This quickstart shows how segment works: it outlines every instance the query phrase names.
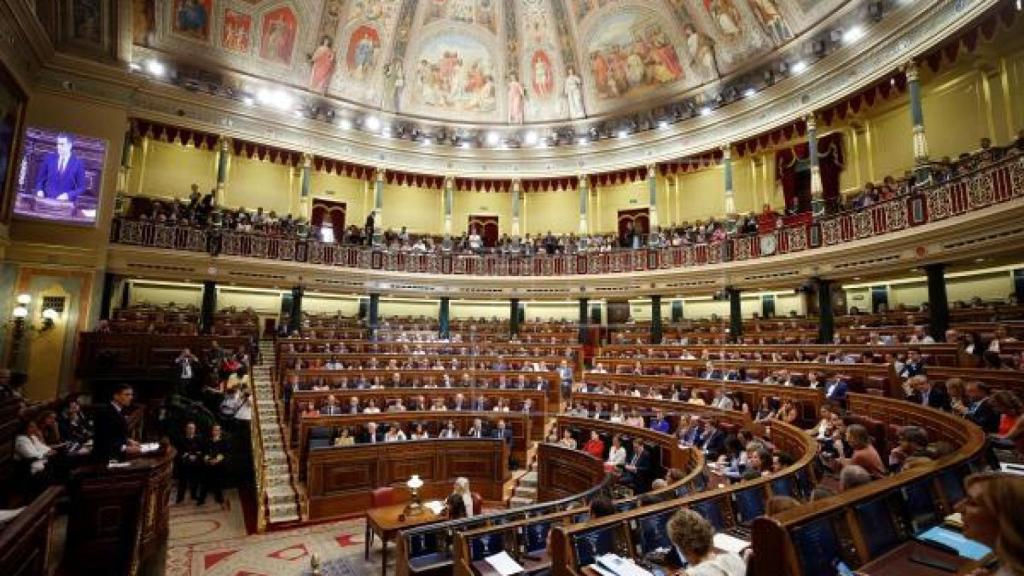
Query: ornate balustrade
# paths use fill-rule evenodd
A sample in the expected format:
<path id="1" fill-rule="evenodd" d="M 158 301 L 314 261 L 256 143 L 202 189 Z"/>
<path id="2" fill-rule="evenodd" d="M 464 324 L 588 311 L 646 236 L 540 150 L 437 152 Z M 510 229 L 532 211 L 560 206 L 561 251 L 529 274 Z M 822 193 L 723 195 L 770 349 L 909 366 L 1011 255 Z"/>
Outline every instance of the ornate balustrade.
<path id="1" fill-rule="evenodd" d="M 119 218 L 112 227 L 111 243 L 121 244 L 340 267 L 406 273 L 518 277 L 629 273 L 699 266 L 802 252 L 890 234 L 959 216 L 1024 196 L 1024 155 L 1016 154 L 945 182 L 859 210 L 844 212 L 811 222 L 787 226 L 765 233 L 732 237 L 722 242 L 674 247 L 563 255 L 508 255 L 416 254 L 325 243 L 311 239 L 266 236 L 225 230 L 208 231 Z"/>

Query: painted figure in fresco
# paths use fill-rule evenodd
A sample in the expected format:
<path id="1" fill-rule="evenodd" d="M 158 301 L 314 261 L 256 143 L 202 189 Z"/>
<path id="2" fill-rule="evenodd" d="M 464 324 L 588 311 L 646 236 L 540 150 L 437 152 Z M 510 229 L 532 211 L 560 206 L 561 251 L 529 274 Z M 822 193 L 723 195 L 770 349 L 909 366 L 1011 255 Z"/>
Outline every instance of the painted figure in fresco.
<path id="1" fill-rule="evenodd" d="M 775 0 L 748 0 L 751 9 L 758 20 L 766 32 L 776 44 L 782 44 L 793 36 L 781 14 Z"/>
<path id="2" fill-rule="evenodd" d="M 250 27 L 251 23 L 248 16 L 228 9 L 225 12 L 222 42 L 222 46 L 226 49 L 238 52 L 249 52 Z"/>
<path id="3" fill-rule="evenodd" d="M 741 20 L 739 12 L 732 0 L 703 0 L 708 13 L 711 15 L 719 30 L 724 36 L 731 37 L 738 35 L 741 31 Z"/>
<path id="4" fill-rule="evenodd" d="M 507 92 L 508 110 L 508 122 L 511 124 L 522 124 L 524 121 L 524 113 L 526 94 L 525 89 L 515 73 L 511 73 L 509 77 Z"/>
<path id="5" fill-rule="evenodd" d="M 206 9 L 202 2 L 195 0 L 182 0 L 177 10 L 176 17 L 178 31 L 196 36 L 205 38 L 207 34 L 208 16 Z"/>
<path id="6" fill-rule="evenodd" d="M 390 111 L 396 112 L 400 112 L 400 100 L 402 91 L 405 83 L 403 65 L 401 59 L 396 58 L 393 62 L 385 66 L 384 71 L 384 90 L 383 90 L 381 107 L 385 109 L 390 105 Z"/>
<path id="7" fill-rule="evenodd" d="M 330 37 L 324 36 L 321 40 L 320 44 L 309 58 L 311 65 L 311 71 L 309 83 L 309 90 L 322 94 L 326 92 L 330 79 L 335 67 L 335 54 L 332 45 L 332 41 Z"/>
<path id="8" fill-rule="evenodd" d="M 571 66 L 567 68 L 566 77 L 564 83 L 564 92 L 567 102 L 567 110 L 571 119 L 579 119 L 585 117 L 583 97 L 582 79 L 576 73 L 573 67 Z"/>
<path id="9" fill-rule="evenodd" d="M 713 78 L 720 75 L 717 64 L 713 41 L 707 36 L 697 31 L 693 24 L 687 23 L 683 31 L 687 53 L 693 67 L 702 78 Z"/>
<path id="10" fill-rule="evenodd" d="M 540 98 L 546 98 L 551 95 L 553 83 L 553 78 L 549 59 L 544 51 L 538 51 L 534 53 L 532 60 L 532 72 L 533 74 L 532 85 L 534 93 Z"/>
<path id="11" fill-rule="evenodd" d="M 291 52 L 295 31 L 292 26 L 286 19 L 285 12 L 280 12 L 269 19 L 264 26 L 264 37 L 261 47 L 261 57 L 287 64 L 291 59 Z"/>
<path id="12" fill-rule="evenodd" d="M 355 68 L 354 73 L 359 78 L 365 78 L 366 74 L 373 66 L 376 49 L 376 45 L 373 37 L 369 34 L 364 34 L 359 40 L 355 48 L 354 58 Z"/>

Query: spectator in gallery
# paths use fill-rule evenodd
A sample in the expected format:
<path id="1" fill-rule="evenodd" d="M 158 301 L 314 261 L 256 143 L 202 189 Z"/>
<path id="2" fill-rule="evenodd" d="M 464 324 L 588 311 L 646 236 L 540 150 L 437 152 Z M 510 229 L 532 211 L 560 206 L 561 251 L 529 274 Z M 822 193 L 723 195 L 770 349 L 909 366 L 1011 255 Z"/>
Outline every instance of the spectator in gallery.
<path id="1" fill-rule="evenodd" d="M 73 152 L 73 145 L 71 136 L 62 132 L 56 136 L 56 151 L 45 155 L 38 169 L 35 185 L 36 197 L 75 202 L 78 197 L 86 191 L 88 184 L 83 163 Z"/>
<path id="2" fill-rule="evenodd" d="M 223 436 L 221 425 L 214 424 L 210 430 L 210 437 L 206 443 L 202 460 L 203 475 L 198 497 L 198 505 L 204 505 L 207 492 L 212 492 L 215 501 L 219 504 L 224 505 L 224 500 L 222 490 L 223 479 L 226 468 L 225 463 L 230 452 L 230 446 Z"/>

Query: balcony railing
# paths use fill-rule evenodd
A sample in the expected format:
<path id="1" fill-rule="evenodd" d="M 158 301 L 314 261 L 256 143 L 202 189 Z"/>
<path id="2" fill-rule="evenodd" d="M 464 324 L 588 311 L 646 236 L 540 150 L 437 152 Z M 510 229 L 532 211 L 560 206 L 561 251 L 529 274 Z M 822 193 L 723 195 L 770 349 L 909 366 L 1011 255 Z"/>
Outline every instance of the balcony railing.
<path id="1" fill-rule="evenodd" d="M 326 243 L 311 239 L 284 238 L 224 230 L 218 232 L 115 218 L 111 243 L 177 250 L 361 269 L 414 273 L 520 277 L 626 273 L 691 267 L 795 253 L 893 233 L 979 210 L 1024 195 L 1024 155 L 1016 154 L 945 182 L 862 209 L 828 216 L 809 223 L 787 226 L 769 232 L 731 237 L 723 241 L 674 247 L 617 250 L 612 252 L 553 255 L 525 255 L 435 253 L 421 254 Z"/>

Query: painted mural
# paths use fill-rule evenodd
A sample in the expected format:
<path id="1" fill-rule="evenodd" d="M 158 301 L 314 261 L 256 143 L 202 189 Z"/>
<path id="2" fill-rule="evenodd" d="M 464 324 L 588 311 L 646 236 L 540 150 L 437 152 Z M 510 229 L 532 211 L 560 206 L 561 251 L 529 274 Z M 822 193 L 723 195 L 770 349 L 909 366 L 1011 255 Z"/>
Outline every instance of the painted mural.
<path id="1" fill-rule="evenodd" d="M 102 36 L 103 28 L 102 24 L 103 14 L 103 8 L 99 0 L 75 0 L 72 4 L 73 37 L 77 40 L 83 40 L 91 43 L 98 44 L 102 42 Z"/>
<path id="2" fill-rule="evenodd" d="M 413 95 L 416 102 L 427 108 L 467 112 L 487 112 L 497 110 L 497 89 L 494 62 L 491 54 L 484 45 L 472 37 L 457 35 L 445 35 L 430 39 L 424 44 L 416 57 L 415 74 L 416 89 Z"/>
<path id="3" fill-rule="evenodd" d="M 287 7 L 280 7 L 265 14 L 262 18 L 259 55 L 265 60 L 286 65 L 291 65 L 297 34 L 297 20 L 293 11 Z"/>
<path id="4" fill-rule="evenodd" d="M 135 44 L 215 68 L 230 57 L 230 68 L 248 75 L 385 110 L 437 117 L 512 124 L 580 119 L 695 88 L 740 70 L 744 65 L 789 42 L 827 15 L 853 0 L 217 0 L 132 0 L 132 36 Z M 82 37 L 95 37 L 89 8 L 96 0 L 76 0 Z"/>
<path id="5" fill-rule="evenodd" d="M 212 0 L 173 0 L 173 20 L 172 29 L 178 35 L 205 42 L 210 40 L 212 5 Z"/>
<path id="6" fill-rule="evenodd" d="M 224 14 L 221 36 L 221 46 L 227 50 L 242 54 L 247 54 L 250 52 L 252 31 L 252 17 L 248 14 L 228 8 L 224 10 Z"/>

